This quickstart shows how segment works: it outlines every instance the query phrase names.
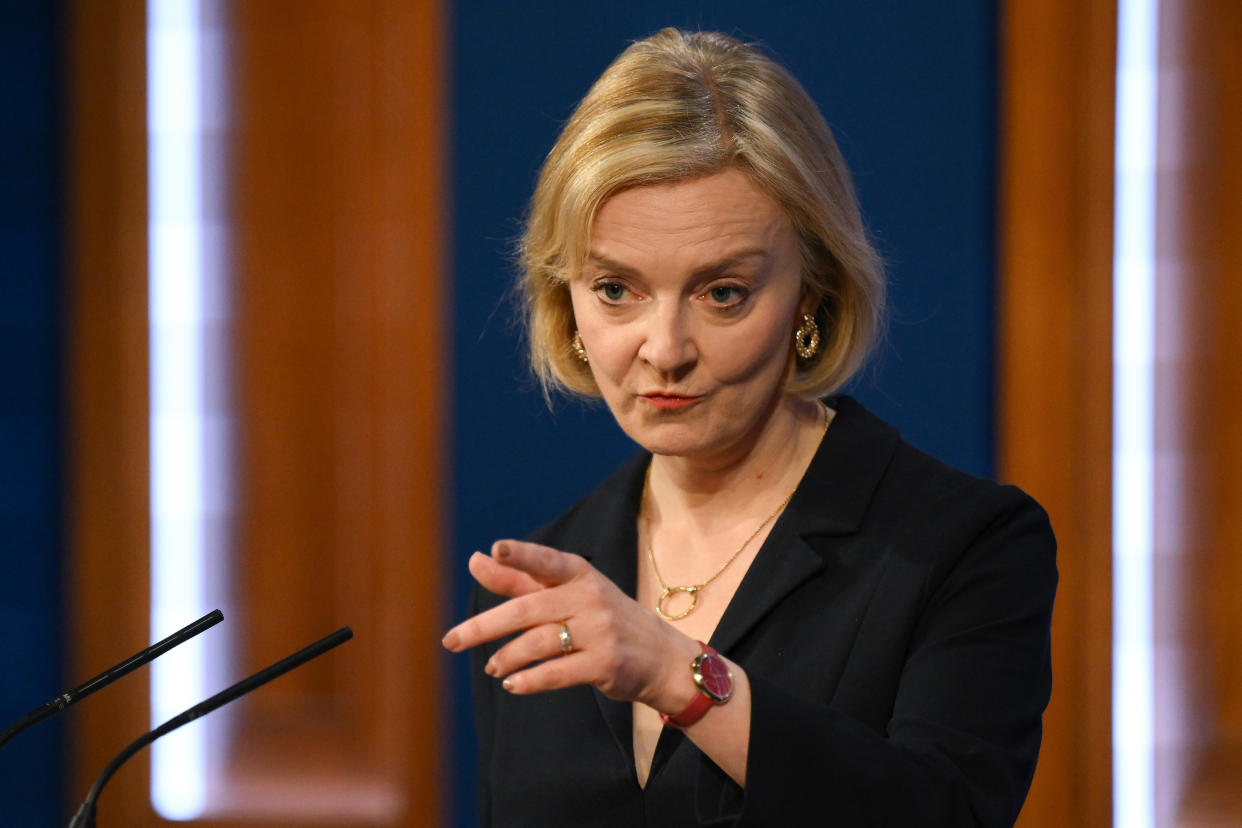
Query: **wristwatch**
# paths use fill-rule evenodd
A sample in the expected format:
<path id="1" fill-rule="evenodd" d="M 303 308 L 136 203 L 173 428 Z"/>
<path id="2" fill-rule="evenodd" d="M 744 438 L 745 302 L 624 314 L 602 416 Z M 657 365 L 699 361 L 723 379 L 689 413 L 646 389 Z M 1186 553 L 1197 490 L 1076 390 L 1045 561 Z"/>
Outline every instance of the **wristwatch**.
<path id="1" fill-rule="evenodd" d="M 661 714 L 663 724 L 680 728 L 685 728 L 699 721 L 711 707 L 728 701 L 733 691 L 733 680 L 726 663 L 712 647 L 700 641 L 701 653 L 691 663 L 692 680 L 699 692 L 691 702 L 679 713 L 675 715 Z"/>

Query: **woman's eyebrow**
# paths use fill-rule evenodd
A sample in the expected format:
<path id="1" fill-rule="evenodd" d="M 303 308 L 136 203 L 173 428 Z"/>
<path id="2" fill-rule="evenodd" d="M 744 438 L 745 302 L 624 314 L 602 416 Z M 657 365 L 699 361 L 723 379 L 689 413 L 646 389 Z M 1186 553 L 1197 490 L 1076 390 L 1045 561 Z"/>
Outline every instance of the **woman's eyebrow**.
<path id="1" fill-rule="evenodd" d="M 762 247 L 753 247 L 731 253 L 716 261 L 697 266 L 692 272 L 692 276 L 699 277 L 716 273 L 730 268 L 752 258 L 767 258 L 769 254 L 767 249 Z M 599 254 L 591 253 L 588 257 L 588 263 L 606 271 L 626 276 L 639 276 L 640 272 L 635 268 L 621 263 Z"/>
<path id="2" fill-rule="evenodd" d="M 769 258 L 769 253 L 767 249 L 762 247 L 755 247 L 736 251 L 716 261 L 702 265 L 694 269 L 693 276 L 700 277 L 718 273 L 733 267 L 751 259 L 761 259 L 765 260 Z"/>
<path id="3" fill-rule="evenodd" d="M 592 253 L 588 255 L 588 263 L 589 263 L 601 269 L 621 275 L 631 276 L 635 276 L 639 275 L 639 270 L 598 254 Z"/>

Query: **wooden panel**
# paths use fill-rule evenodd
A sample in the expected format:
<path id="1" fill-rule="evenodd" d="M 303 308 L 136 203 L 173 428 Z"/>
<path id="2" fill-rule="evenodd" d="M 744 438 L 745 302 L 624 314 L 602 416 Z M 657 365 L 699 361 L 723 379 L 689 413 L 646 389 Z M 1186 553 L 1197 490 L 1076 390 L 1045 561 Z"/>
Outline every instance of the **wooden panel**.
<path id="1" fill-rule="evenodd" d="M 78 682 L 125 658 L 149 641 L 148 579 L 147 380 L 145 18 L 143 0 L 81 0 L 67 13 L 69 112 L 68 227 L 70 372 L 70 554 L 68 593 L 74 634 L 69 672 Z M 148 727 L 147 690 L 141 673 L 101 692 L 64 714 L 70 719 L 73 769 L 68 793 L 75 807 L 109 759 Z M 140 825 L 149 755 L 143 752 L 117 775 L 101 799 L 101 825 Z"/>
<path id="2" fill-rule="evenodd" d="M 1157 521 L 1181 529 L 1164 550 L 1165 600 L 1157 600 L 1155 626 L 1166 669 L 1157 669 L 1157 800 L 1160 823 L 1195 826 L 1238 825 L 1242 786 L 1242 606 L 1237 599 L 1242 585 L 1242 459 L 1242 347 L 1237 344 L 1242 315 L 1242 164 L 1237 157 L 1242 141 L 1242 6 L 1231 0 L 1169 0 L 1161 4 L 1161 46 L 1158 277 L 1161 291 L 1173 299 L 1158 328 L 1157 352 L 1163 359 L 1156 389 L 1166 424 L 1159 435 L 1179 487 L 1177 521 Z"/>
<path id="3" fill-rule="evenodd" d="M 1181 828 L 1237 828 L 1242 810 L 1242 744 L 1235 740 L 1218 743 L 1207 750 L 1200 769 L 1187 793 L 1177 824 Z"/>
<path id="4" fill-rule="evenodd" d="M 1203 156 L 1196 165 L 1201 174 L 1186 182 L 1182 191 L 1188 210 L 1195 203 L 1207 208 L 1189 243 L 1198 253 L 1196 264 L 1207 283 L 1203 289 L 1210 312 L 1203 321 L 1210 330 L 1213 351 L 1204 369 L 1209 371 L 1211 394 L 1205 407 L 1212 413 L 1212 473 L 1204 490 L 1212 506 L 1211 580 L 1213 591 L 1211 628 L 1216 695 L 1219 700 L 1218 739 L 1242 744 L 1242 602 L 1237 598 L 1242 589 L 1242 469 L 1242 377 L 1242 211 L 1242 52 L 1242 5 L 1230 0 L 1196 0 L 1183 3 L 1187 36 L 1184 48 L 1188 57 L 1188 87 L 1195 89 L 1198 119 L 1185 125 L 1185 133 L 1200 136 Z"/>
<path id="5" fill-rule="evenodd" d="M 1242 606 L 1235 597 L 1242 588 L 1242 430 L 1235 412 L 1242 406 L 1242 350 L 1236 343 L 1242 320 L 1242 283 L 1235 264 L 1242 259 L 1242 167 L 1236 149 L 1242 141 L 1242 7 L 1229 0 L 1170 0 L 1161 4 L 1158 164 L 1155 471 L 1153 622 L 1155 634 L 1155 799 L 1157 824 L 1237 825 L 1238 756 L 1242 741 Z M 1102 133 L 1113 115 L 1102 67 L 1111 47 L 1102 9 L 1041 6 L 1038 20 L 1027 3 L 1011 2 L 1006 8 L 1002 357 L 1002 465 L 1006 476 L 1024 484 L 1048 506 L 1061 540 L 1062 584 L 1054 633 L 1057 680 L 1044 755 L 1023 825 L 1108 824 L 1107 573 L 1107 482 L 1099 479 L 1107 461 L 1107 343 L 1099 340 L 1109 329 L 1104 283 L 1110 267 L 1100 242 L 1112 236 L 1103 208 L 1112 197 L 1104 177 L 1112 159 Z"/>
<path id="6" fill-rule="evenodd" d="M 224 814 L 338 823 L 434 824 L 438 817 L 440 562 L 445 400 L 442 346 L 446 318 L 442 243 L 440 14 L 436 4 L 375 0 L 359 3 L 233 3 L 234 160 L 235 309 L 239 331 L 237 377 L 240 432 L 237 595 L 244 638 L 240 669 L 248 671 L 347 622 L 358 637 L 338 654 L 273 686 L 242 709 L 226 787 L 214 807 Z"/>
<path id="7" fill-rule="evenodd" d="M 1046 716 L 1044 746 L 1020 826 L 1111 825 L 1111 335 L 1112 179 L 1115 15 L 1114 4 L 1100 0 L 1010 0 L 1002 6 L 1002 113 L 1000 218 L 998 464 L 1001 478 L 1022 485 L 1048 509 L 1058 538 L 1060 581 L 1053 626 L 1054 690 Z"/>
<path id="8" fill-rule="evenodd" d="M 213 24 L 229 28 L 224 44 L 234 62 L 232 128 L 214 136 L 211 156 L 229 162 L 225 187 L 232 251 L 214 251 L 233 264 L 233 326 L 209 330 L 235 334 L 232 408 L 240 435 L 233 561 L 215 567 L 232 575 L 229 629 L 241 648 L 223 685 L 346 623 L 355 627 L 356 639 L 317 664 L 266 687 L 227 717 L 232 744 L 220 776 L 209 781 L 209 817 L 192 825 L 439 825 L 440 668 L 443 451 L 446 422 L 442 342 L 447 340 L 444 285 L 441 12 L 437 2 L 220 3 L 204 6 Z M 149 641 L 145 34 L 143 0 L 83 0 L 67 15 L 71 30 L 72 146 L 73 516 L 71 597 L 77 631 L 73 673 L 85 677 Z M 69 712 L 74 730 L 74 801 L 113 754 L 148 725 L 148 689 L 140 677 Z M 164 825 L 148 804 L 149 754 L 143 751 L 113 779 L 100 804 L 101 825 Z M 222 171 L 212 168 L 207 189 L 215 192 Z"/>
<path id="9" fill-rule="evenodd" d="M 1190 3 L 1161 2 L 1156 169 L 1156 304 L 1154 357 L 1154 527 L 1152 592 L 1155 825 L 1174 825 L 1180 801 L 1201 758 L 1214 715 L 1207 672 L 1211 666 L 1206 634 L 1209 603 L 1200 598 L 1210 593 L 1211 503 L 1203 488 L 1210 481 L 1213 456 L 1210 361 L 1213 306 L 1218 302 L 1204 268 L 1202 234 L 1214 205 L 1201 197 L 1212 171 L 1206 166 L 1200 82 L 1186 65 L 1196 57 L 1188 52 L 1190 33 L 1182 16 Z"/>

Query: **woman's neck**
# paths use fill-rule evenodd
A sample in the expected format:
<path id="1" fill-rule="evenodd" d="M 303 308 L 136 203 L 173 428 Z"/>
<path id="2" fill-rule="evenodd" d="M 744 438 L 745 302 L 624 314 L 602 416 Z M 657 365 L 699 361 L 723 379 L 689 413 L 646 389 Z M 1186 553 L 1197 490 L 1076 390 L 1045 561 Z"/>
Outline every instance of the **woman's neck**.
<path id="1" fill-rule="evenodd" d="M 649 495 L 656 504 L 657 519 L 710 519 L 714 516 L 769 508 L 768 499 L 780 500 L 797 485 L 817 448 L 832 412 L 818 402 L 787 397 L 780 399 L 757 433 L 731 456 L 712 458 L 706 461 L 700 458 L 659 455 L 653 457 L 648 481 Z"/>

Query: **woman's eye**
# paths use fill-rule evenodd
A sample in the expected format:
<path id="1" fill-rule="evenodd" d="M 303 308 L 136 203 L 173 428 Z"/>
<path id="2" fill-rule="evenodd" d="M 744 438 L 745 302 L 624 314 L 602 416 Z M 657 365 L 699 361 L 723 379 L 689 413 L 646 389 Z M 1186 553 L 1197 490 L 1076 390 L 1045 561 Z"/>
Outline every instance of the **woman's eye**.
<path id="1" fill-rule="evenodd" d="M 717 305 L 726 306 L 736 305 L 742 301 L 745 297 L 745 293 L 742 288 L 736 286 L 722 285 L 710 288 L 707 294 L 711 301 Z"/>
<path id="2" fill-rule="evenodd" d="M 607 282 L 597 286 L 596 290 L 606 301 L 613 302 L 621 302 L 625 297 L 627 292 L 625 287 L 619 283 L 611 282 Z"/>

